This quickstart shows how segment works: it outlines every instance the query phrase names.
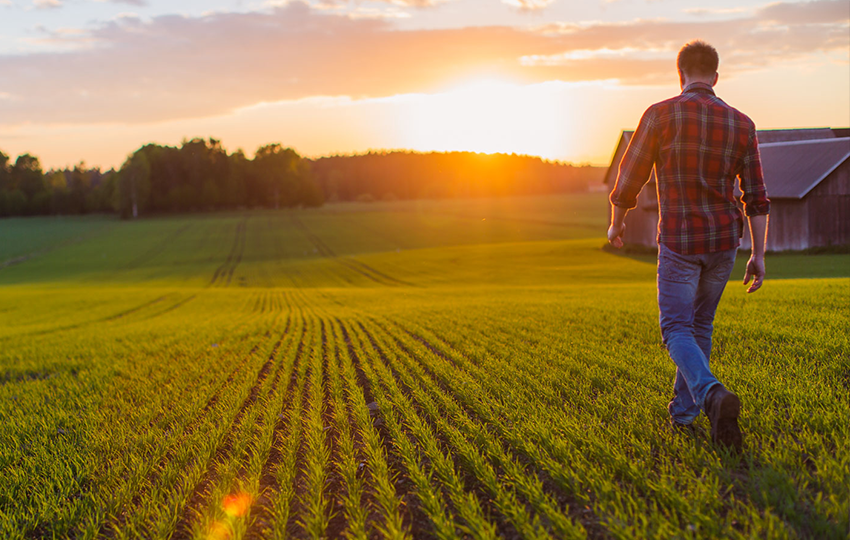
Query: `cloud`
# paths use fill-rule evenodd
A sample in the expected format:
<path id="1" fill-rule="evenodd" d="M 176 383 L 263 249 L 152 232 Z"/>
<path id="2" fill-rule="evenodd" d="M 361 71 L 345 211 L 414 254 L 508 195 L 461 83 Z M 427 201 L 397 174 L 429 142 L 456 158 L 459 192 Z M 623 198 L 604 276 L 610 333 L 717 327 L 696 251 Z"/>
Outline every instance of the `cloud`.
<path id="1" fill-rule="evenodd" d="M 437 6 L 449 0 L 375 0 L 376 2 L 390 4 L 398 7 L 429 8 Z M 318 8 L 324 10 L 344 10 L 347 6 L 348 2 L 345 0 L 321 0 L 317 3 L 312 4 L 312 8 Z M 300 0 L 267 0 L 264 5 L 274 7 L 283 7 Z"/>
<path id="2" fill-rule="evenodd" d="M 218 115 L 257 103 L 299 99 L 311 96 L 379 97 L 405 93 L 438 91 L 450 84 L 481 77 L 506 79 L 518 82 L 617 80 L 626 85 L 676 84 L 675 57 L 680 45 L 696 37 L 704 38 L 719 48 L 723 77 L 828 51 L 846 57 L 850 39 L 844 19 L 830 24 L 823 1 L 794 5 L 799 21 L 819 21 L 815 24 L 775 23 L 793 8 L 768 6 L 754 15 L 731 20 L 682 22 L 637 20 L 626 23 L 554 24 L 528 29 L 500 26 L 429 30 L 400 30 L 392 20 L 333 14 L 296 2 L 266 12 L 217 13 L 196 17 L 169 15 L 149 19 L 121 18 L 80 34 L 55 32 L 45 37 L 68 51 L 0 56 L 0 92 L 16 96 L 13 107 L 9 99 L 0 101 L 2 124 L 122 122 L 137 123 Z"/>
<path id="3" fill-rule="evenodd" d="M 781 2 L 770 4 L 759 10 L 757 15 L 760 19 L 781 24 L 811 24 L 843 22 L 850 21 L 850 4 L 845 0 L 817 0 L 812 2 L 796 3 Z"/>
<path id="4" fill-rule="evenodd" d="M 741 14 L 747 12 L 746 8 L 738 7 L 736 8 L 720 8 L 716 9 L 710 8 L 689 8 L 682 11 L 685 13 L 698 16 L 727 15 Z"/>
<path id="5" fill-rule="evenodd" d="M 401 6 L 423 8 L 436 6 L 444 2 L 446 0 L 378 0 Z"/>
<path id="6" fill-rule="evenodd" d="M 144 7 L 149 5 L 149 2 L 146 0 L 106 0 L 110 3 L 123 4 L 140 7 Z"/>
<path id="7" fill-rule="evenodd" d="M 33 5 L 38 9 L 53 9 L 57 8 L 62 7 L 62 2 L 59 0 L 33 0 Z"/>
<path id="8" fill-rule="evenodd" d="M 506 4 L 519 8 L 520 11 L 539 11 L 551 5 L 556 0 L 501 0 Z"/>

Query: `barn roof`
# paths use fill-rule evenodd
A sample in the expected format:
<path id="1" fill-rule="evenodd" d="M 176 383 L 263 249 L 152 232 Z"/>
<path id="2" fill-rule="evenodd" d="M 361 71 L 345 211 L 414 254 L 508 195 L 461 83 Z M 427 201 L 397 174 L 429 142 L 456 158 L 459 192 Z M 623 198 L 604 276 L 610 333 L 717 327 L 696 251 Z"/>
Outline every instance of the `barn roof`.
<path id="1" fill-rule="evenodd" d="M 766 185 L 769 197 L 773 199 L 785 198 L 798 199 L 802 198 L 822 181 L 834 170 L 850 157 L 850 129 L 820 128 L 805 129 L 757 130 Z M 611 162 L 605 176 L 605 183 L 612 187 L 616 179 L 620 160 L 634 132 L 630 130 L 624 130 L 621 134 Z M 649 184 L 655 180 L 653 171 Z"/>
<path id="2" fill-rule="evenodd" d="M 799 199 L 804 197 L 833 171 L 850 157 L 850 138 L 830 138 L 826 139 L 778 142 L 761 144 L 760 150 L 767 191 L 770 198 L 790 198 Z"/>
<path id="3" fill-rule="evenodd" d="M 757 130 L 758 140 L 760 144 L 780 142 L 809 140 L 818 139 L 831 139 L 836 137 L 836 130 L 829 128 L 804 128 L 802 129 L 785 129 L 763 130 Z"/>

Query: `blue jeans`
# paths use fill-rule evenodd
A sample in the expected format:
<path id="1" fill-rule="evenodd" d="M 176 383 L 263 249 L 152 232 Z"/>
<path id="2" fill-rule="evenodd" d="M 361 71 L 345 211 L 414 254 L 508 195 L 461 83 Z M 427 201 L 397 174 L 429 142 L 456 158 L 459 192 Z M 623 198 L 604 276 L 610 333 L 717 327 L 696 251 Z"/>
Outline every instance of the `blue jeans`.
<path id="1" fill-rule="evenodd" d="M 737 249 L 696 255 L 681 255 L 659 243 L 657 287 L 662 338 L 672 359 L 677 367 L 673 398 L 668 407 L 672 419 L 682 424 L 691 424 L 704 408 L 704 400 L 711 387 L 719 383 L 710 370 L 709 364 L 712 342 L 713 322 L 718 304 L 735 262 Z"/>

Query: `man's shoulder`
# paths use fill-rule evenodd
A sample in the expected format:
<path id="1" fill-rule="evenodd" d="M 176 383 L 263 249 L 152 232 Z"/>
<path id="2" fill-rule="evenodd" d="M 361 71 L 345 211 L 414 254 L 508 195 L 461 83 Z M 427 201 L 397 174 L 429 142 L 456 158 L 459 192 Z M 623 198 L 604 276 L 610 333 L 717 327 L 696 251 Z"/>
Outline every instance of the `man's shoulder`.
<path id="1" fill-rule="evenodd" d="M 747 115 L 741 111 L 733 107 L 726 105 L 737 117 L 740 124 L 746 126 L 751 130 L 755 131 L 755 124 L 753 120 Z"/>
<path id="2" fill-rule="evenodd" d="M 727 110 L 735 116 L 736 123 L 740 126 L 745 126 L 750 129 L 755 130 L 755 125 L 751 118 L 743 112 L 728 104 L 720 98 L 713 94 L 695 93 L 683 93 L 655 103 L 648 107 L 646 113 L 650 113 L 656 117 L 676 110 L 680 107 L 688 103 L 694 103 L 701 102 L 717 108 Z"/>

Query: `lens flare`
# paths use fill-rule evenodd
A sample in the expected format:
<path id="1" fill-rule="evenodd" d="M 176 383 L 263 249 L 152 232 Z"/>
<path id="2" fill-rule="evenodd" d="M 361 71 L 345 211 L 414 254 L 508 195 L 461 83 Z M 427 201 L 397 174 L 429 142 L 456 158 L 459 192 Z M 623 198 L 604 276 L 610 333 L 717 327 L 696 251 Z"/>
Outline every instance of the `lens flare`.
<path id="1" fill-rule="evenodd" d="M 232 518 L 244 516 L 250 507 L 252 500 L 251 494 L 243 493 L 232 494 L 225 497 L 222 505 L 224 511 L 228 517 Z"/>
<path id="2" fill-rule="evenodd" d="M 253 502 L 253 498 L 250 493 L 241 492 L 225 496 L 222 502 L 222 509 L 226 516 L 221 520 L 214 521 L 209 527 L 205 540 L 228 540 L 233 537 L 233 524 L 240 518 L 245 516 Z"/>
<path id="3" fill-rule="evenodd" d="M 225 523 L 221 521 L 216 521 L 211 524 L 206 537 L 206 540 L 228 540 L 232 537 L 231 528 Z"/>

